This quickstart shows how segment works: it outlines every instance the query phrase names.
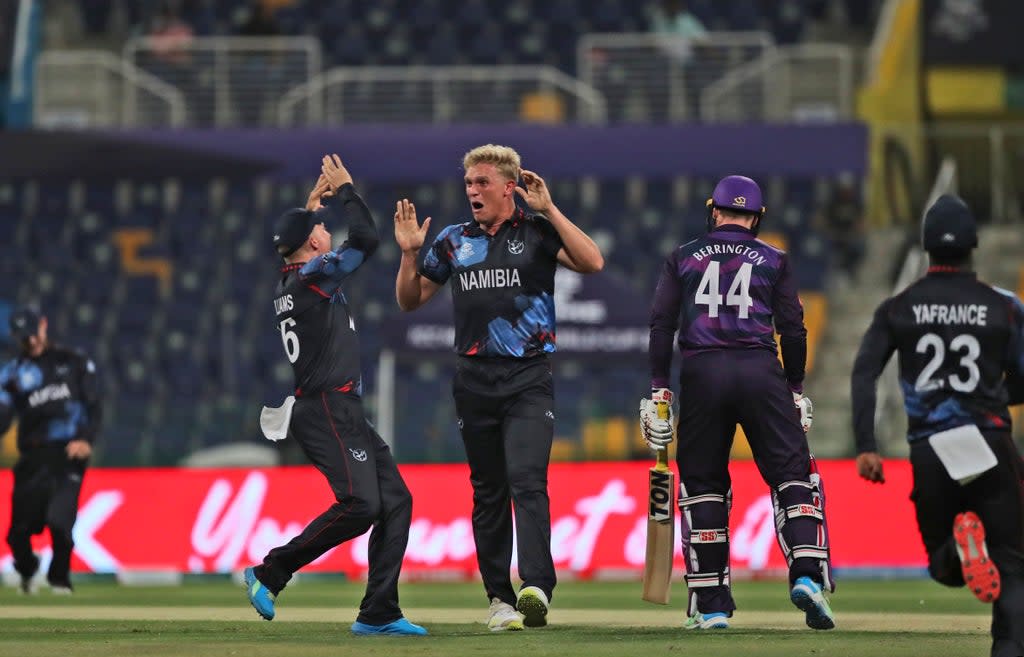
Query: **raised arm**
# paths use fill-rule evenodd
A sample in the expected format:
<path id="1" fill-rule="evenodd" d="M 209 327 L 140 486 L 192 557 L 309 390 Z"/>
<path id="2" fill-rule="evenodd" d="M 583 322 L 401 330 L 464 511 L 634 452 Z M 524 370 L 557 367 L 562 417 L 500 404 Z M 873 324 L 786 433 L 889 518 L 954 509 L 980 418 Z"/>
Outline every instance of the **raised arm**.
<path id="1" fill-rule="evenodd" d="M 371 212 L 354 188 L 351 176 L 337 155 L 324 157 L 321 177 L 307 202 L 307 208 L 314 209 L 318 220 L 331 225 L 347 224 L 347 238 L 337 249 L 307 263 L 300 272 L 304 278 L 325 278 L 337 284 L 353 273 L 375 252 L 379 245 L 379 235 Z M 327 188 L 317 200 L 313 197 L 323 186 L 323 180 L 327 181 Z"/>
<path id="2" fill-rule="evenodd" d="M 400 266 L 396 279 L 396 298 L 401 311 L 411 311 L 417 309 L 432 297 L 442 285 L 421 275 L 418 270 L 418 257 L 425 240 L 431 220 L 428 216 L 421 225 L 417 222 L 415 206 L 406 198 L 396 204 L 396 212 L 394 217 L 396 242 L 401 250 Z"/>
<path id="3" fill-rule="evenodd" d="M 581 273 L 592 273 L 600 271 L 604 265 L 604 258 L 594 241 L 555 206 L 545 182 L 540 176 L 531 171 L 524 170 L 520 173 L 525 187 L 516 187 L 517 192 L 533 210 L 542 213 L 554 227 L 562 241 L 563 247 L 557 253 L 558 262 L 569 269 Z"/>
<path id="4" fill-rule="evenodd" d="M 378 231 L 371 213 L 365 203 L 355 191 L 351 175 L 338 156 L 334 155 L 323 157 L 322 174 L 328 181 L 332 195 L 326 197 L 325 207 L 336 214 L 336 218 L 347 220 L 348 226 L 347 240 L 342 246 L 360 250 L 366 259 L 376 251 L 380 241 Z"/>

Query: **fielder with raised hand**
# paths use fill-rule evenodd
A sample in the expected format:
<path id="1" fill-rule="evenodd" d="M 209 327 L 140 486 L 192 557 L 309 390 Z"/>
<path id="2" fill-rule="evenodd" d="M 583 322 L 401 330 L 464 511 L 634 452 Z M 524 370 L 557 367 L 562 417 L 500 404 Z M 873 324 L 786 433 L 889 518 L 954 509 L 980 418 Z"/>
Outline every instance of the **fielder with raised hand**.
<path id="1" fill-rule="evenodd" d="M 649 353 L 652 381 L 651 399 L 641 400 L 640 415 L 643 436 L 652 449 L 664 449 L 673 440 L 672 419 L 658 419 L 655 402 L 672 402 L 669 384 L 673 343 L 677 330 L 681 359 L 676 459 L 680 480 L 678 505 L 682 513 L 682 542 L 689 595 L 687 629 L 726 628 L 735 606 L 730 587 L 728 519 L 731 496 L 728 460 L 736 425 L 742 425 L 761 475 L 771 489 L 779 542 L 789 565 L 790 599 L 805 613 L 807 625 L 815 629 L 833 629 L 835 620 L 824 592 L 833 590 L 825 524 L 823 490 L 804 435 L 812 422 L 811 403 L 803 394 L 806 354 L 806 329 L 788 254 L 755 238 L 764 216 L 761 191 L 752 179 L 733 175 L 720 180 L 708 202 L 708 234 L 676 248 L 665 261 L 652 302 Z M 777 361 L 774 329 L 779 332 L 784 368 Z"/>
<path id="2" fill-rule="evenodd" d="M 922 245 L 929 255 L 928 274 L 878 306 L 855 360 L 851 383 L 858 474 L 869 482 L 884 483 L 884 470 L 875 439 L 876 381 L 894 352 L 898 352 L 899 376 L 907 414 L 913 484 L 912 499 L 932 578 L 947 586 L 967 586 L 982 602 L 992 602 L 992 657 L 1018 657 L 1024 654 L 1024 466 L 1012 438 L 1011 419 L 1007 405 L 1024 402 L 1024 304 L 1011 293 L 979 281 L 971 268 L 971 251 L 978 245 L 975 219 L 966 204 L 956 196 L 943 195 L 927 211 L 923 222 Z"/>
<path id="3" fill-rule="evenodd" d="M 413 501 L 388 447 L 363 415 L 358 335 L 341 284 L 375 252 L 380 241 L 372 215 L 352 185 L 352 177 L 337 155 L 323 156 L 322 173 L 307 202 L 307 207 L 288 210 L 275 222 L 273 244 L 284 261 L 273 303 L 278 331 L 295 376 L 295 392 L 282 409 L 265 409 L 260 421 L 269 439 L 291 436 L 330 485 L 337 501 L 287 544 L 272 549 L 257 566 L 244 569 L 248 599 L 263 619 L 274 619 L 276 597 L 296 571 L 343 542 L 358 537 L 372 527 L 368 553 L 369 569 L 366 592 L 351 631 L 357 635 L 425 635 L 427 630 L 406 620 L 400 608 L 397 586 L 410 528 Z M 333 225 L 348 222 L 347 239 L 334 251 L 327 224 Z"/>
<path id="4" fill-rule="evenodd" d="M 556 579 L 550 547 L 550 516 L 547 474 L 554 427 L 553 382 L 547 354 L 555 351 L 554 275 L 558 263 L 582 274 L 601 270 L 604 259 L 594 242 L 555 206 L 543 178 L 521 168 L 519 153 L 508 147 L 488 144 L 471 150 L 464 156 L 465 188 L 473 219 L 443 228 L 418 267 L 418 253 L 424 243 L 430 219 L 418 225 L 415 208 L 407 199 L 396 204 L 395 238 L 403 253 L 395 287 L 399 307 L 408 312 L 422 306 L 450 279 L 454 304 L 457 363 L 453 392 L 474 491 L 472 521 L 478 561 L 489 605 L 488 627 L 495 631 L 544 626 Z M 522 588 L 517 595 L 509 578 L 513 544 L 513 508 Z M 524 200 L 532 212 L 516 208 L 516 195 Z M 515 184 L 521 175 L 525 188 Z"/>

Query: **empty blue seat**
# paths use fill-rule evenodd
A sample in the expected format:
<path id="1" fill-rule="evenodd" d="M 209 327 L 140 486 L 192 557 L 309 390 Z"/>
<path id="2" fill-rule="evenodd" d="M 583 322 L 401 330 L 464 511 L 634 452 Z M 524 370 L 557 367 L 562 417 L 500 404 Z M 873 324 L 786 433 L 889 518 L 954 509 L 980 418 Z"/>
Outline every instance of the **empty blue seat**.
<path id="1" fill-rule="evenodd" d="M 449 23 L 444 23 L 433 31 L 426 45 L 426 50 L 429 63 L 436 66 L 451 65 L 455 60 L 460 47 L 457 35 L 453 27 Z"/>
<path id="2" fill-rule="evenodd" d="M 20 218 L 24 213 L 24 184 L 11 182 L 0 181 L 0 220 L 10 217 L 15 217 Z"/>

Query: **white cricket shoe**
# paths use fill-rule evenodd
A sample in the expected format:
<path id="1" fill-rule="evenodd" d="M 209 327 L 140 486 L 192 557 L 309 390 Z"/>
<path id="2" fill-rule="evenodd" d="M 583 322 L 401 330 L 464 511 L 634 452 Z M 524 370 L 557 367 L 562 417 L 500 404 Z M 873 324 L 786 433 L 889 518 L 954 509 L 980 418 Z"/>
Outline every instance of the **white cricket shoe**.
<path id="1" fill-rule="evenodd" d="M 729 626 L 728 614 L 724 612 L 718 612 L 702 613 L 698 611 L 686 619 L 683 626 L 686 630 L 701 629 L 727 629 Z"/>
<path id="2" fill-rule="evenodd" d="M 523 622 L 526 627 L 542 627 L 546 625 L 549 602 L 547 595 L 540 588 L 533 586 L 528 586 L 519 591 L 516 610 L 524 616 Z"/>
<path id="3" fill-rule="evenodd" d="M 523 616 L 514 609 L 510 604 L 506 603 L 495 597 L 491 599 L 489 608 L 490 616 L 487 624 L 490 631 L 494 632 L 503 631 L 520 631 L 524 629 Z"/>

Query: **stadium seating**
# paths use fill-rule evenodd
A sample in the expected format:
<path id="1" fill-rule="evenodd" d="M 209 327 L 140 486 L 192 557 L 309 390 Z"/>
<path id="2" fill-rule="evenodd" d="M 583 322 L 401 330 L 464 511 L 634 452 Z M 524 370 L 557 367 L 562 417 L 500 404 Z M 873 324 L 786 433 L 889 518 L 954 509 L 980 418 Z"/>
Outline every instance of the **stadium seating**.
<path id="1" fill-rule="evenodd" d="M 64 185 L 41 191 L 38 183 L 0 183 L 0 248 L 9 257 L 0 260 L 14 302 L 39 301 L 51 319 L 55 338 L 90 351 L 99 364 L 109 411 L 98 456 L 99 464 L 175 463 L 198 447 L 242 440 L 261 440 L 256 422 L 260 404 L 278 401 L 290 392 L 292 371 L 283 357 L 270 303 L 278 267 L 267 242 L 272 218 L 285 207 L 302 203 L 307 192 L 302 186 L 264 181 L 206 185 L 168 184 Z M 562 209 L 603 242 L 609 271 L 628 281 L 639 298 L 649 298 L 662 259 L 673 246 L 704 233 L 704 202 L 715 181 L 709 178 L 643 179 L 552 181 L 553 193 Z M 383 345 L 380 327 L 397 316 L 393 284 L 399 256 L 387 228 L 397 198 L 413 198 L 422 216 L 434 216 L 431 239 L 442 227 L 465 217 L 461 185 L 456 180 L 442 185 L 362 185 L 363 193 L 380 224 L 383 239 L 379 254 L 354 276 L 346 292 L 360 326 L 367 391 L 376 392 L 375 365 Z M 451 361 L 401 364 L 397 430 L 404 460 L 462 458 L 448 395 Z M 560 360 L 556 394 L 559 400 L 558 435 L 579 438 L 585 419 L 633 417 L 635 396 L 646 386 L 644 363 L 631 368 L 609 365 L 596 374 L 588 364 Z M 802 290 L 820 291 L 828 269 L 827 250 L 811 219 L 830 191 L 833 180 L 764 180 L 769 209 L 765 230 L 780 236 L 794 256 Z M 623 439 L 615 425 L 587 425 L 588 444 L 608 444 L 597 452 L 614 456 Z M 128 264 L 121 234 L 133 230 L 149 231 L 154 241 L 138 249 L 133 266 Z M 153 262 L 167 262 L 171 270 L 165 284 L 161 278 Z M 581 443 L 564 453 L 585 454 Z"/>
<path id="2" fill-rule="evenodd" d="M 272 18 L 280 35 L 317 35 L 323 45 L 325 69 L 333 66 L 426 64 L 431 65 L 516 63 L 521 64 L 551 64 L 571 73 L 576 70 L 575 47 L 579 36 L 592 32 L 642 32 L 650 29 L 652 9 L 658 2 L 546 0 L 307 0 L 279 2 Z M 710 30 L 768 30 L 780 44 L 802 40 L 808 20 L 821 14 L 824 0 L 781 0 L 777 2 L 691 0 L 688 8 Z M 230 35 L 243 33 L 253 5 L 259 4 L 250 0 L 177 3 L 180 18 L 198 35 Z M 124 9 L 134 34 L 145 34 L 162 3 L 124 2 Z M 104 22 L 94 1 L 79 0 L 85 26 Z"/>

